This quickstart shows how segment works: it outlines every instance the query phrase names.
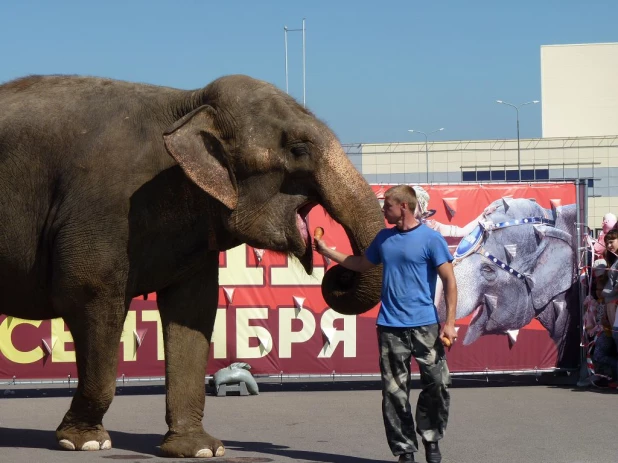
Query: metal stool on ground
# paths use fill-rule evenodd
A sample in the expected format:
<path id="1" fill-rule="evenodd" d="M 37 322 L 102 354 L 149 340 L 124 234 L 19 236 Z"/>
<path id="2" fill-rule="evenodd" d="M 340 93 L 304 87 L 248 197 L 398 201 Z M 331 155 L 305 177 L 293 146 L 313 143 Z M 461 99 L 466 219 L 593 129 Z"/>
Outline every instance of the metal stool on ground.
<path id="1" fill-rule="evenodd" d="M 217 388 L 216 386 L 217 397 L 224 397 L 231 394 L 228 393 L 239 393 L 232 395 L 248 396 L 249 394 L 245 381 L 241 381 L 236 383 L 220 384 Z"/>

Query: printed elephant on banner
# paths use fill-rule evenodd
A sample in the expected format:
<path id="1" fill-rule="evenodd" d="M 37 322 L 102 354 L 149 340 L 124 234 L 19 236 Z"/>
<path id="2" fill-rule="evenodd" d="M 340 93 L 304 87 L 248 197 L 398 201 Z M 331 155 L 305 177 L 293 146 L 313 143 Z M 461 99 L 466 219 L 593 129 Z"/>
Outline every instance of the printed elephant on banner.
<path id="1" fill-rule="evenodd" d="M 361 253 L 384 224 L 378 200 L 364 179 L 351 163 L 331 130 L 293 99 L 270 84 L 240 75 L 223 77 L 201 89 L 190 91 L 96 78 L 57 76 L 30 76 L 0 85 L 0 314 L 35 320 L 63 317 L 73 337 L 79 381 L 71 406 L 55 433 L 59 444 L 66 449 L 97 450 L 111 447 L 111 439 L 101 423 L 114 395 L 120 337 L 130 302 L 136 296 L 156 292 L 164 339 L 166 379 L 166 419 L 169 429 L 161 446 L 162 454 L 173 457 L 208 457 L 224 455 L 224 445 L 205 431 L 202 424 L 205 395 L 205 370 L 218 301 L 218 254 L 242 243 L 295 256 L 309 274 L 313 268 L 311 239 L 306 216 L 318 204 L 345 229 L 355 254 Z M 344 314 L 358 314 L 378 304 L 382 277 L 379 268 L 361 275 L 336 266 L 328 269 L 321 286 L 327 305 Z"/>
<path id="2" fill-rule="evenodd" d="M 562 344 L 572 316 L 567 309 L 567 298 L 577 280 L 576 243 L 576 205 L 568 205 L 549 210 L 542 207 L 533 200 L 504 198 L 491 204 L 485 221 L 480 223 L 467 237 L 463 238 L 454 254 L 455 273 L 458 289 L 457 320 L 473 314 L 464 339 L 464 345 L 470 344 L 484 334 L 507 334 L 512 343 L 516 342 L 518 330 L 532 321 L 535 316 L 558 344 Z M 444 302 L 438 299 L 438 310 L 442 320 L 445 315 Z"/>

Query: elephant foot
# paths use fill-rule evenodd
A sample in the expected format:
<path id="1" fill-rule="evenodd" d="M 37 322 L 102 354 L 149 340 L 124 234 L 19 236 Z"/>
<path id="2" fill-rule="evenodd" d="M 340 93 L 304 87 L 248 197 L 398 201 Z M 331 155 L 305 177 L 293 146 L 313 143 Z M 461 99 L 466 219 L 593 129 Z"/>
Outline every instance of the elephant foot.
<path id="1" fill-rule="evenodd" d="M 66 450 L 79 450 L 86 451 L 107 450 L 112 448 L 110 436 L 101 424 L 94 427 L 88 427 L 88 429 L 81 430 L 75 426 L 66 427 L 60 426 L 56 432 L 56 436 L 59 446 Z"/>
<path id="2" fill-rule="evenodd" d="M 222 457 L 225 453 L 225 449 L 222 442 L 202 430 L 201 432 L 189 433 L 182 433 L 168 432 L 165 437 L 163 443 L 160 448 L 163 456 L 170 457 L 206 458 L 215 457 Z"/>

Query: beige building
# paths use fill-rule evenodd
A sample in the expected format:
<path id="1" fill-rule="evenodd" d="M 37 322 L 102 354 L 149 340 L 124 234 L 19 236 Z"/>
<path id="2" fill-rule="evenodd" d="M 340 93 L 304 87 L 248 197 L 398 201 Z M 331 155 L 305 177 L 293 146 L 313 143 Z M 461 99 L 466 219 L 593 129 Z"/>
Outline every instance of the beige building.
<path id="1" fill-rule="evenodd" d="M 618 44 L 541 46 L 543 139 L 520 139 L 521 182 L 583 179 L 588 184 L 588 225 L 594 229 L 600 229 L 603 215 L 608 212 L 618 213 Z M 513 182 L 519 179 L 517 139 L 503 140 L 478 140 L 417 143 L 349 144 L 344 146 L 351 160 L 370 183 L 408 183 Z"/>
<path id="2" fill-rule="evenodd" d="M 568 137 L 618 135 L 618 43 L 604 43 L 602 44 L 555 45 L 541 47 L 542 132 L 543 137 Z"/>

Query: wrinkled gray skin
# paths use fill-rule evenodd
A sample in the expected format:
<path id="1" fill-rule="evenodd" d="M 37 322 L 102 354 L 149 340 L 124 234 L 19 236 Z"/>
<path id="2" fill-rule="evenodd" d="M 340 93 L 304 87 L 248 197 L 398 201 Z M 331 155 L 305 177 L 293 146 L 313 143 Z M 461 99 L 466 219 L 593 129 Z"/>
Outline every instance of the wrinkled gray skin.
<path id="1" fill-rule="evenodd" d="M 507 199 L 494 201 L 497 210 L 487 216 L 487 220 L 496 223 L 527 217 L 545 217 L 556 221 L 556 227 L 544 225 L 518 225 L 491 231 L 482 245 L 485 250 L 521 273 L 528 275 L 528 284 L 502 269 L 479 253 L 472 254 L 457 263 L 454 270 L 458 288 L 457 320 L 476 311 L 466 333 L 464 344 L 470 344 L 484 334 L 505 334 L 511 330 L 517 330 L 527 325 L 536 316 L 556 342 L 562 341 L 569 323 L 569 314 L 565 307 L 565 295 L 578 278 L 575 257 L 576 236 L 575 232 L 576 212 L 575 205 L 559 207 L 554 210 L 546 210 L 531 199 Z M 511 259 L 505 245 L 516 245 L 516 256 Z M 437 306 L 441 319 L 445 317 L 445 308 L 442 299 Z"/>
<path id="2" fill-rule="evenodd" d="M 202 425 L 205 394 L 204 375 L 218 300 L 218 254 L 243 242 L 252 246 L 290 254 L 298 258 L 308 273 L 313 270 L 311 242 L 304 217 L 318 203 L 347 231 L 355 254 L 364 250 L 384 224 L 377 198 L 348 159 L 330 129 L 275 86 L 244 76 L 227 76 L 201 89 L 189 91 L 95 78 L 56 76 L 32 76 L 0 85 L 0 313 L 28 319 L 64 318 L 74 339 L 79 382 L 73 401 L 56 434 L 62 448 L 92 450 L 110 448 L 111 441 L 101 422 L 114 396 L 119 342 L 125 317 L 133 297 L 156 291 L 165 345 L 167 432 L 161 447 L 163 455 L 175 457 L 210 457 L 224 454 L 222 442 L 206 433 Z M 366 312 L 380 300 L 381 269 L 359 275 L 336 266 L 327 272 L 321 289 L 330 307 L 347 314 Z"/>

